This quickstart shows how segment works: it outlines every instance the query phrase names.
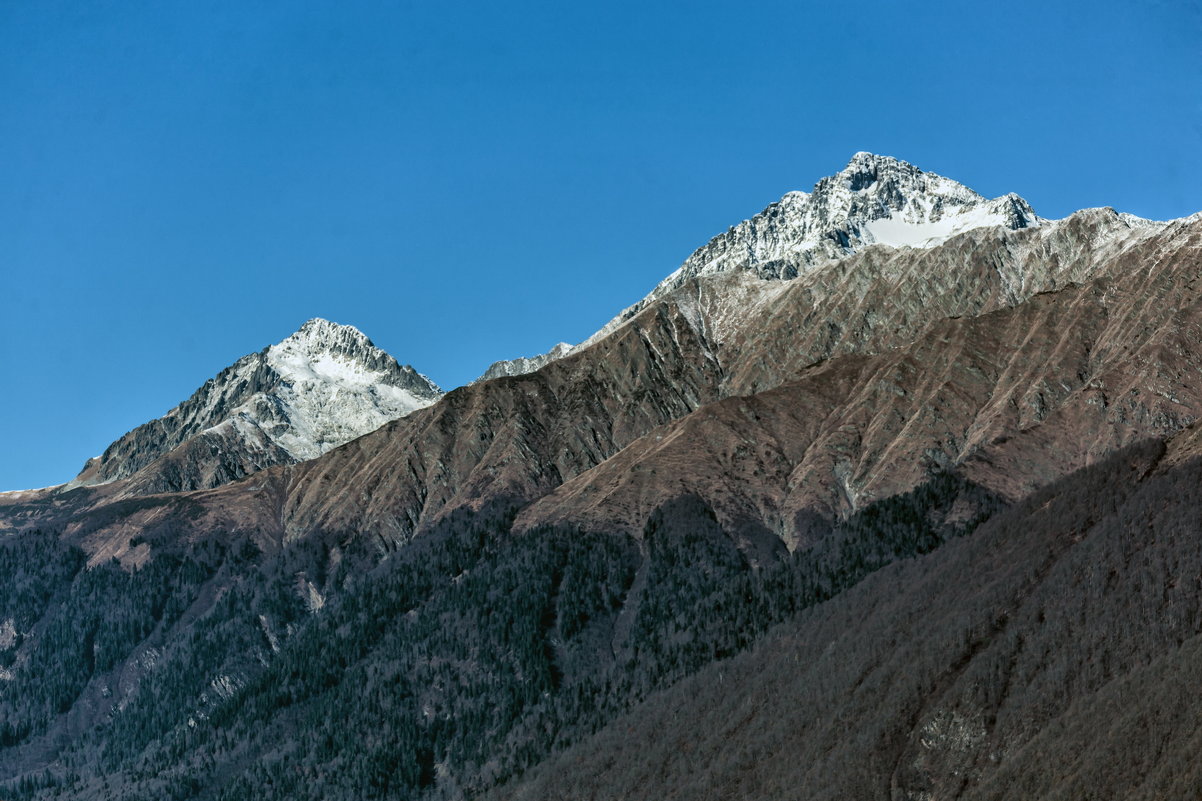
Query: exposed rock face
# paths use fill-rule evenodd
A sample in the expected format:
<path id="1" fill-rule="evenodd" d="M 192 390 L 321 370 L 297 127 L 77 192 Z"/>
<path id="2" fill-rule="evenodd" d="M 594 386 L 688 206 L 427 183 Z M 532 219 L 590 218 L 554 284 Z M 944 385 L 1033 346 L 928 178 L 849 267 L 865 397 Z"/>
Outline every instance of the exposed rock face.
<path id="1" fill-rule="evenodd" d="M 769 388 L 791 378 L 808 365 L 840 355 L 879 353 L 911 342 L 946 318 L 976 316 L 1019 304 L 1032 296 L 1102 276 L 1112 269 L 1120 255 L 1161 230 L 1160 224 L 1145 224 L 1104 209 L 1082 211 L 1061 221 L 1019 231 L 991 228 L 972 230 L 930 250 L 876 247 L 826 265 L 794 280 L 763 279 L 742 271 L 697 277 L 671 293 L 712 345 L 725 371 L 723 394 L 746 394 Z"/>
<path id="2" fill-rule="evenodd" d="M 214 487 L 272 465 L 309 459 L 375 429 L 386 422 L 433 403 L 443 394 L 435 384 L 379 349 L 357 329 L 314 318 L 282 342 L 242 358 L 203 385 L 190 398 L 164 415 L 126 434 L 89 462 L 73 484 L 95 484 L 133 477 L 128 489 L 138 492 L 162 492 Z"/>
<path id="3" fill-rule="evenodd" d="M 925 248 L 940 244 L 952 236 L 974 228 L 1001 226 L 1011 230 L 1039 225 L 1040 220 L 1025 200 L 1013 194 L 989 200 L 959 183 L 892 158 L 858 152 L 842 171 L 819 181 L 810 193 L 792 191 L 757 215 L 737 225 L 693 253 L 673 276 L 660 286 L 665 288 L 680 284 L 694 276 L 744 269 L 764 278 L 795 277 L 824 262 L 845 256 L 872 244 Z"/>

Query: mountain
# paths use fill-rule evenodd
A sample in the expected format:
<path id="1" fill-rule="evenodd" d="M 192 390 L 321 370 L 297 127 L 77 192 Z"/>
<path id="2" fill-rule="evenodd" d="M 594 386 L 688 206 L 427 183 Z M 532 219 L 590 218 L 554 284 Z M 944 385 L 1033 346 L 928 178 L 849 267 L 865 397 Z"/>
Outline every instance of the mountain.
<path id="1" fill-rule="evenodd" d="M 450 392 L 443 401 L 297 469 L 262 476 L 272 492 L 251 496 L 239 489 L 213 496 L 212 507 L 238 510 L 236 517 L 214 511 L 223 524 L 250 526 L 290 538 L 325 530 L 364 532 L 403 543 L 460 509 L 479 509 L 496 499 L 526 507 L 519 521 L 616 525 L 638 531 L 646 513 L 715 471 L 730 481 L 701 436 L 696 450 L 681 449 L 672 468 L 621 473 L 655 436 L 675 447 L 683 442 L 674 433 L 721 409 L 709 404 L 793 385 L 806 372 L 846 371 L 852 356 L 897 360 L 901 350 L 927 338 L 923 353 L 956 354 L 945 346 L 949 328 L 978 331 L 972 344 L 985 355 L 956 374 L 931 376 L 913 359 L 896 367 L 911 372 L 903 381 L 876 382 L 869 362 L 851 383 L 804 414 L 843 434 L 822 437 L 823 450 L 807 450 L 804 463 L 790 463 L 781 480 L 797 488 L 787 508 L 758 515 L 757 522 L 791 540 L 793 522 L 800 513 L 843 514 L 867 500 L 912 487 L 934 465 L 952 466 L 1048 417 L 1063 402 L 1079 403 L 1086 395 L 1066 393 L 1060 386 L 1078 387 L 1089 364 L 1054 364 L 1040 393 L 1033 364 L 1017 360 L 1005 370 L 1006 348 L 1038 340 L 1019 323 L 1003 329 L 970 320 L 1004 312 L 1050 292 L 1068 303 L 1076 285 L 1101 282 L 1083 297 L 1106 296 L 1105 282 L 1119 282 L 1127 315 L 1165 315 L 1173 304 L 1151 309 L 1140 299 L 1153 277 L 1181 308 L 1194 303 L 1189 243 L 1198 223 L 1146 224 L 1106 210 L 1090 210 L 1034 228 L 991 227 L 971 230 L 931 249 L 871 247 L 794 279 L 762 278 L 741 270 L 698 276 L 660 298 L 598 340 L 532 373 L 476 383 Z M 934 395 L 951 391 L 955 380 L 972 380 L 981 405 L 922 429 L 912 419 Z M 1037 456 L 1024 475 L 1047 481 L 1086 459 L 1104 428 L 1062 451 Z M 1149 434 L 1176 430 L 1189 416 L 1137 411 Z M 551 510 L 566 494 L 586 484 L 587 496 L 570 496 L 567 510 Z M 768 474 L 752 474 L 755 493 L 770 492 Z M 1021 413 L 1020 403 L 1043 404 L 1038 418 Z M 876 460 L 918 453 L 920 457 L 901 465 Z M 1159 264 L 1152 277 L 1140 274 L 1134 264 Z M 1116 342 L 1115 359 L 1139 340 Z M 354 495 L 329 493 L 330 486 L 356 487 Z M 1084 337 L 1096 329 L 1093 321 L 1073 330 Z M 1040 327 L 1054 344 L 1064 331 Z M 1110 313 L 1105 304 L 1093 304 L 1090 316 Z M 729 496 L 741 504 L 751 497 L 741 490 Z M 1132 338 L 1143 330 L 1135 327 L 1117 332 Z M 1164 375 L 1189 374 L 1165 364 Z M 767 433 L 753 426 L 744 439 Z M 1193 391 L 1175 383 L 1170 391 Z"/>
<path id="2" fill-rule="evenodd" d="M 894 158 L 859 151 L 841 172 L 818 181 L 811 193 L 790 192 L 758 214 L 721 234 L 693 253 L 679 268 L 662 281 L 646 298 L 626 310 L 597 334 L 601 335 L 657 299 L 697 277 L 732 271 L 744 271 L 763 279 L 788 279 L 798 277 L 875 244 L 897 247 L 931 248 L 969 230 L 999 226 L 1012 230 L 1038 226 L 1041 221 L 1027 202 L 1013 193 L 990 201 L 960 183 Z"/>
<path id="3" fill-rule="evenodd" d="M 960 183 L 891 157 L 858 152 L 840 173 L 821 179 L 810 193 L 794 191 L 697 249 L 683 264 L 655 287 L 649 295 L 625 310 L 583 344 L 595 343 L 660 298 L 686 285 L 694 278 L 728 272 L 742 272 L 761 279 L 793 279 L 878 243 L 891 247 L 933 248 L 954 236 L 975 229 L 999 226 L 1012 230 L 1039 226 L 1043 222 L 1025 200 L 1013 194 L 989 200 Z M 562 342 L 546 354 L 493 364 L 482 378 L 530 372 L 576 349 Z"/>
<path id="4" fill-rule="evenodd" d="M 992 302 L 972 316 L 967 303 L 925 328 L 912 328 L 914 341 L 884 340 L 886 347 L 857 332 L 858 348 L 806 351 L 793 377 L 781 370 L 793 357 L 764 338 L 776 323 L 811 349 L 831 323 L 827 317 L 814 332 L 781 307 L 806 308 L 787 293 L 764 319 L 754 319 L 753 351 L 766 364 L 749 375 L 734 373 L 735 393 L 654 430 L 595 468 L 570 479 L 523 510 L 516 521 L 519 528 L 566 522 L 596 530 L 639 531 L 649 512 L 669 499 L 690 493 L 706 500 L 725 527 L 765 529 L 792 546 L 805 542 L 805 519 L 814 513 L 838 517 L 914 487 L 933 471 L 952 468 L 1011 501 L 1108 453 L 1146 437 L 1171 435 L 1202 417 L 1202 388 L 1192 378 L 1202 370 L 1202 352 L 1190 344 L 1202 323 L 1202 294 L 1195 280 L 1201 220 L 1166 225 L 1111 256 L 1089 259 L 1091 280 L 1065 283 L 1059 290 L 1049 280 L 1028 283 L 1030 296 L 1014 305 Z M 893 297 L 882 296 L 877 330 L 907 334 L 905 318 L 948 302 L 955 294 L 940 291 L 938 300 L 923 303 L 922 294 L 886 284 Z M 751 354 L 728 359 L 746 370 Z M 1036 252 L 1045 253 L 1040 234 L 1034 235 Z M 939 271 L 942 258 L 924 262 Z M 988 265 L 1004 264 L 991 254 Z M 1012 253 L 1024 243 L 1009 242 Z"/>
<path id="5" fill-rule="evenodd" d="M 305 461 L 371 431 L 392 420 L 435 402 L 443 393 L 432 381 L 377 348 L 356 328 L 313 318 L 285 340 L 242 358 L 206 382 L 193 395 L 161 417 L 137 428 L 112 443 L 101 456 L 89 460 L 72 485 L 95 485 L 133 477 L 126 487 L 140 493 L 166 492 L 214 487 L 272 465 Z"/>
<path id="6" fill-rule="evenodd" d="M 1174 699 L 1189 682 L 1198 632 L 1196 476 L 1201 459 L 1202 216 L 1158 223 L 1100 208 L 1043 220 L 1015 195 L 992 200 L 898 160 L 858 153 L 847 168 L 718 236 L 595 336 L 536 364 L 521 360 L 309 460 L 295 456 L 199 490 L 149 493 L 188 441 L 106 482 L 0 496 L 0 788 L 17 798 L 381 798 L 734 797 L 993 798 L 1105 796 L 1109 784 L 1132 797 L 1168 797 L 1194 774 L 1172 766 L 1188 758 L 1191 713 L 1146 712 L 1134 698 Z M 237 382 L 198 407 L 244 407 Z M 1135 746 L 1124 732 L 1149 731 Z"/>

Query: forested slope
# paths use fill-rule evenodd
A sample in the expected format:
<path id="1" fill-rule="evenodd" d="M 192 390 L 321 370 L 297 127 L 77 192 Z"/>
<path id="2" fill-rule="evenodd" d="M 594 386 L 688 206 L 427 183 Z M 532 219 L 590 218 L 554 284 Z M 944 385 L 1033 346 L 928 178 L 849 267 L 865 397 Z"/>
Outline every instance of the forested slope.
<path id="1" fill-rule="evenodd" d="M 651 698 L 591 738 L 488 796 L 494 799 L 657 799 L 674 798 L 841 799 L 970 799 L 1195 798 L 1202 789 L 1202 772 L 1196 759 L 1202 710 L 1192 689 L 1202 676 L 1202 526 L 1196 513 L 1202 499 L 1202 465 L 1195 448 L 1186 459 L 1162 460 L 1164 445 L 1156 442 L 1130 448 L 1052 485 L 984 524 L 972 536 L 949 543 L 930 554 L 892 564 L 853 588 L 773 629 L 752 651 L 717 663 Z"/>
<path id="2" fill-rule="evenodd" d="M 263 555 L 249 538 L 202 541 L 183 548 L 156 542 L 157 557 L 131 574 L 114 562 L 83 570 L 83 555 L 52 536 L 13 538 L 0 551 L 8 571 L 23 578 L 22 627 L 31 621 L 45 633 L 9 650 L 12 673 L 2 695 L 6 747 L 0 754 L 11 792 L 18 798 L 374 798 L 473 794 L 530 767 L 597 728 L 649 693 L 748 647 L 773 623 L 843 591 L 886 564 L 930 550 L 970 530 L 1000 507 L 994 497 L 953 475 L 941 475 L 912 493 L 882 502 L 843 522 L 829 522 L 822 543 L 809 551 L 762 553 L 757 567 L 697 498 L 683 497 L 653 514 L 640 538 L 550 528 L 511 534 L 512 509 L 455 515 L 427 537 L 362 574 L 365 557 L 309 539 Z M 324 575 L 333 548 L 339 567 Z"/>

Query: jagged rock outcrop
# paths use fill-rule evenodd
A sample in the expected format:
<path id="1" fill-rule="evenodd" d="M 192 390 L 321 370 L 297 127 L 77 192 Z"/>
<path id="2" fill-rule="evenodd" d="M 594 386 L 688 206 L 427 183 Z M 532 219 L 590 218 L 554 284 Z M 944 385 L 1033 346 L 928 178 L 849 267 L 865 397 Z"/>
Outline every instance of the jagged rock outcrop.
<path id="1" fill-rule="evenodd" d="M 791 278 L 876 243 L 897 247 L 929 248 L 973 228 L 1000 226 L 1012 230 L 1040 225 L 1041 221 L 1027 202 L 1013 193 L 990 201 L 960 183 L 896 159 L 863 152 L 855 154 L 842 172 L 819 180 L 810 193 L 792 191 L 757 215 L 730 228 L 693 253 L 676 272 L 657 287 L 661 293 L 699 275 L 745 270 L 764 278 Z"/>
<path id="2" fill-rule="evenodd" d="M 138 427 L 111 444 L 102 455 L 90 460 L 71 486 L 99 484 L 133 477 L 127 486 L 131 492 L 146 493 L 211 488 L 267 467 L 309 459 L 435 401 L 443 394 L 433 382 L 374 346 L 358 329 L 315 318 L 280 343 L 242 358 L 207 382 L 188 399 L 162 417 Z"/>
<path id="3" fill-rule="evenodd" d="M 513 359 L 494 362 L 476 381 L 483 381 L 501 377 L 519 375 L 534 372 L 552 361 L 565 357 L 574 351 L 576 347 L 567 343 L 561 342 L 545 353 L 531 357 L 520 357 Z"/>

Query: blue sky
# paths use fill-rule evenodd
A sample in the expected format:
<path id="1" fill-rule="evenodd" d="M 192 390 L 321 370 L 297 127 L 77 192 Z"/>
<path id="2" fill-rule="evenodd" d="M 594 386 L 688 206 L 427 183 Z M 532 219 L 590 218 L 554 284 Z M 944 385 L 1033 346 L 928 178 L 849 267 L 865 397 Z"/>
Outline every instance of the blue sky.
<path id="1" fill-rule="evenodd" d="M 543 351 L 559 340 L 580 341 L 674 269 L 695 247 L 784 194 L 840 169 L 857 149 L 898 156 L 992 196 L 1015 190 L 1049 218 L 1100 204 L 1158 219 L 1202 210 L 1202 15 L 1196 2 L 943 3 L 487 2 L 70 2 L 9 0 L 0 14 L 0 287 L 0 490 L 64 482 L 116 436 L 164 412 L 237 357 L 283 338 L 313 315 L 355 324 L 379 345 L 449 388 L 473 379 L 493 360 Z"/>

